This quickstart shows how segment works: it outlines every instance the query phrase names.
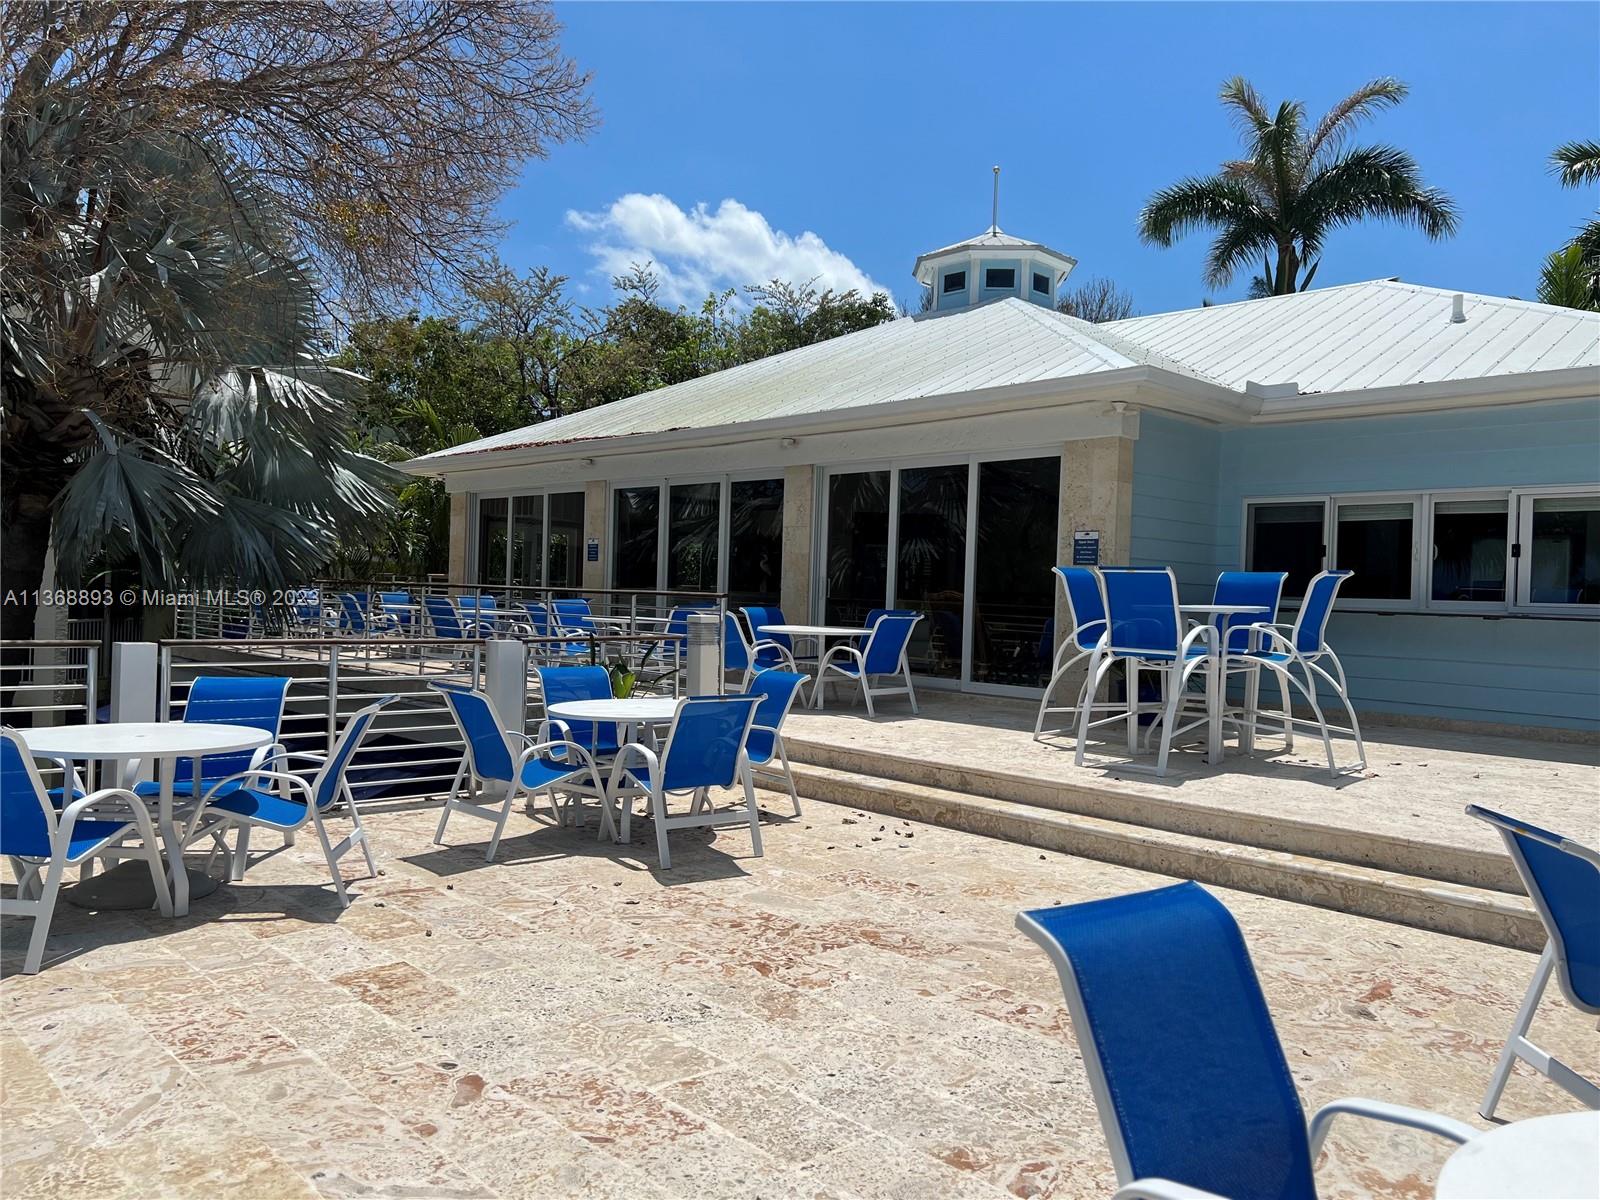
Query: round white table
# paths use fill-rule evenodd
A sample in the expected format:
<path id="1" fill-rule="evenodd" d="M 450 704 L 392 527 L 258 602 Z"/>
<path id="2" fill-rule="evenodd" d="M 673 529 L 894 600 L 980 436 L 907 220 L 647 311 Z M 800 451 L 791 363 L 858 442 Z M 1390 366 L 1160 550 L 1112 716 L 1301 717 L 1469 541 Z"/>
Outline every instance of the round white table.
<path id="1" fill-rule="evenodd" d="M 1469 1141 L 1453 1152 L 1440 1172 L 1436 1190 L 1437 1200 L 1591 1200 L 1600 1195 L 1600 1112 L 1586 1111 L 1539 1117 L 1502 1126 Z"/>
<path id="2" fill-rule="evenodd" d="M 860 638 L 869 637 L 872 632 L 871 628 L 830 625 L 782 624 L 761 625 L 756 629 L 757 635 L 780 634 L 795 638 L 809 638 L 815 640 L 816 659 L 819 664 L 825 652 L 827 639 Z M 819 710 L 823 707 L 824 697 L 820 675 L 814 683 L 813 704 Z"/>
<path id="3" fill-rule="evenodd" d="M 195 759 L 192 777 L 199 781 L 201 756 L 255 749 L 271 744 L 272 734 L 253 727 L 203 722 L 118 722 L 99 724 L 73 724 L 25 730 L 23 735 L 31 754 L 60 761 L 113 761 L 125 764 L 152 759 L 160 764 L 160 791 L 156 825 L 166 850 L 175 916 L 187 915 L 190 896 L 200 897 L 214 891 L 218 882 L 201 872 L 189 872 L 184 868 L 182 839 L 174 819 L 173 775 L 178 759 Z M 69 891 L 86 890 L 73 902 L 95 908 L 138 908 L 154 906 L 155 895 L 144 864 L 128 862 L 99 877 L 84 881 Z"/>
<path id="4" fill-rule="evenodd" d="M 554 719 L 596 722 L 626 725 L 663 723 L 672 720 L 679 701 L 672 697 L 645 696 L 637 697 L 557 702 L 547 707 L 547 715 Z"/>
<path id="5" fill-rule="evenodd" d="M 1208 735 L 1206 761 L 1211 764 L 1221 763 L 1225 756 L 1222 725 L 1224 680 L 1222 671 L 1223 657 L 1218 653 L 1213 653 L 1208 664 L 1207 675 L 1207 731 Z M 1216 623 L 1218 619 L 1241 615 L 1271 614 L 1267 606 L 1197 603 L 1178 605 L 1181 613 L 1208 616 Z M 1254 707 L 1253 693 L 1246 705 Z M 1250 748 L 1248 744 L 1244 747 L 1247 752 Z"/>

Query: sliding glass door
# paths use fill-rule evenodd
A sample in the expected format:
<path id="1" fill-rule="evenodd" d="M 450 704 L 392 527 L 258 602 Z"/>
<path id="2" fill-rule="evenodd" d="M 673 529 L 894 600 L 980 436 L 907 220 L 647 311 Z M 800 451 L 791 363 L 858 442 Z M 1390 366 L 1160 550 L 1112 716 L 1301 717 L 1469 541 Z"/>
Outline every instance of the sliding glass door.
<path id="1" fill-rule="evenodd" d="M 955 681 L 978 690 L 1037 689 L 1047 682 L 1053 654 L 1054 581 L 1051 572 L 1057 557 L 1060 457 L 973 458 L 824 472 L 821 595 L 823 619 L 830 624 L 860 624 L 873 608 L 913 609 L 923 614 L 907 653 L 913 671 L 919 677 Z"/>
<path id="2" fill-rule="evenodd" d="M 712 594 L 726 591 L 730 607 L 752 604 L 778 605 L 781 591 L 784 496 L 783 478 L 711 478 L 669 479 L 614 486 L 611 495 L 610 586 L 617 589 Z"/>
<path id="3" fill-rule="evenodd" d="M 577 587 L 580 583 L 580 555 L 584 518 L 584 495 L 579 493 L 537 493 L 478 497 L 476 508 L 476 552 L 473 571 L 478 585 L 485 587 Z"/>

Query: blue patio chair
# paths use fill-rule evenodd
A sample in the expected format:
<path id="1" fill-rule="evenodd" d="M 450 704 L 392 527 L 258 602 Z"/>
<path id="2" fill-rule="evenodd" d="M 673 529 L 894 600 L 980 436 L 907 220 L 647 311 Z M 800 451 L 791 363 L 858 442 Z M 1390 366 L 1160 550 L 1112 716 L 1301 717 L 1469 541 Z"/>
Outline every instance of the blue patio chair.
<path id="1" fill-rule="evenodd" d="M 418 624 L 418 618 L 413 598 L 409 592 L 400 591 L 378 593 L 380 607 L 383 613 L 392 619 L 397 630 L 410 635 Z"/>
<path id="2" fill-rule="evenodd" d="M 1494 1071 L 1479 1113 L 1491 1121 L 1516 1060 L 1522 1060 L 1592 1109 L 1600 1109 L 1600 1087 L 1532 1043 L 1526 1035 L 1553 972 L 1564 996 L 1576 1009 L 1591 1016 L 1600 1016 L 1600 853 L 1570 839 L 1478 805 L 1469 805 L 1465 812 L 1496 827 L 1545 928 L 1548 939 Z"/>
<path id="3" fill-rule="evenodd" d="M 291 607 L 291 632 L 303 636 L 320 636 L 328 632 L 330 623 L 324 611 L 322 593 L 318 588 L 298 589 Z"/>
<path id="4" fill-rule="evenodd" d="M 557 625 L 564 631 L 577 631 L 589 633 L 594 631 L 593 615 L 589 600 L 583 597 L 552 599 L 550 606 L 552 616 Z"/>
<path id="5" fill-rule="evenodd" d="M 262 762 L 283 752 L 279 739 L 290 678 L 274 676 L 199 676 L 192 681 L 182 712 L 182 721 L 227 724 L 261 729 L 269 734 L 273 741 L 262 748 L 205 755 L 201 760 L 201 792 L 207 791 L 223 779 L 256 769 Z M 193 759 L 179 758 L 175 764 L 172 789 L 174 797 L 192 797 L 197 794 L 193 777 Z M 157 781 L 135 783 L 134 790 L 142 799 L 160 796 L 161 787 Z M 131 763 L 127 775 L 137 774 L 139 763 Z"/>
<path id="6" fill-rule="evenodd" d="M 664 870 L 672 867 L 667 834 L 673 828 L 749 825 L 755 857 L 763 856 L 758 810 L 746 742 L 760 699 L 756 696 L 689 697 L 680 701 L 661 753 L 636 742 L 620 748 L 608 782 L 608 806 L 620 805 L 622 843 L 629 843 L 633 798 L 647 795 L 655 829 L 659 866 Z M 714 811 L 708 796 L 711 788 L 729 788 L 742 784 L 745 800 L 743 810 Z M 668 814 L 667 796 L 691 792 L 694 800 L 688 813 Z"/>
<path id="7" fill-rule="evenodd" d="M 762 626 L 790 624 L 779 606 L 745 606 L 741 610 L 748 624 L 753 641 L 771 641 L 789 652 L 791 659 L 798 664 L 815 664 L 818 655 L 800 655 L 796 653 L 792 637 L 785 633 L 763 633 Z"/>
<path id="8" fill-rule="evenodd" d="M 550 706 L 565 702 L 612 699 L 614 695 L 611 673 L 603 666 L 556 666 L 535 668 L 546 713 L 546 719 L 560 725 L 561 736 L 575 741 L 598 758 L 610 758 L 619 748 L 618 729 L 616 723 L 555 719 L 549 715 Z"/>
<path id="9" fill-rule="evenodd" d="M 907 695 L 913 715 L 919 711 L 911 678 L 906 651 L 914 628 L 922 618 L 921 614 L 886 613 L 876 618 L 863 648 L 844 643 L 836 644 L 823 655 L 812 691 L 813 707 L 821 707 L 824 686 L 831 672 L 848 681 L 859 683 L 869 716 L 875 716 L 874 696 Z M 873 687 L 871 679 L 898 676 L 904 685 L 899 687 Z"/>
<path id="10" fill-rule="evenodd" d="M 1173 740 L 1204 721 L 1204 716 L 1182 726 L 1177 720 L 1181 699 L 1194 673 L 1207 669 L 1210 652 L 1218 643 L 1216 628 L 1203 624 L 1185 632 L 1179 606 L 1176 580 L 1170 568 L 1106 568 L 1090 568 L 1098 579 L 1107 628 L 1090 656 L 1087 679 L 1080 707 L 1075 763 L 1083 767 L 1090 730 L 1103 725 L 1125 721 L 1129 754 L 1138 753 L 1140 715 L 1151 710 L 1140 704 L 1141 672 L 1155 673 L 1161 683 L 1160 745 L 1154 772 L 1164 776 Z M 1126 695 L 1121 714 L 1095 718 L 1092 714 L 1105 708 L 1094 700 L 1112 668 L 1120 663 L 1126 671 Z"/>
<path id="11" fill-rule="evenodd" d="M 742 625 L 732 612 L 724 611 L 723 663 L 724 673 L 737 672 L 740 676 L 738 687 L 741 692 L 747 689 L 751 678 L 756 672 L 771 669 L 795 670 L 795 663 L 790 653 L 774 641 L 763 640 L 753 643 L 748 640 Z"/>
<path id="12" fill-rule="evenodd" d="M 0 854 L 9 859 L 16 879 L 15 897 L 0 897 L 0 913 L 33 918 L 33 925 L 23 965 L 24 974 L 38 973 L 65 869 L 86 864 L 99 855 L 113 860 L 139 856 L 147 862 L 161 913 L 169 917 L 174 913 L 159 842 L 148 810 L 140 798 L 126 789 L 108 788 L 71 800 L 59 814 L 47 793 L 22 734 L 9 727 L 0 728 Z M 130 834 L 138 835 L 140 846 L 123 844 Z"/>
<path id="13" fill-rule="evenodd" d="M 794 780 L 783 742 L 781 728 L 807 676 L 797 672 L 770 669 L 757 672 L 751 680 L 747 694 L 761 697 L 747 740 L 746 749 L 753 771 L 759 776 L 767 776 L 781 781 L 790 796 L 795 816 L 802 814 Z"/>
<path id="14" fill-rule="evenodd" d="M 1355 742 L 1357 761 L 1342 771 L 1360 771 L 1366 766 L 1364 743 L 1356 714 L 1349 699 L 1346 676 L 1340 661 L 1326 641 L 1326 628 L 1339 590 L 1353 571 L 1323 571 L 1309 582 L 1295 624 L 1256 623 L 1241 631 L 1257 648 L 1228 653 L 1226 667 L 1230 671 L 1255 665 L 1273 672 L 1286 692 L 1283 710 L 1278 716 L 1285 731 L 1285 750 L 1293 749 L 1293 729 L 1298 726 L 1315 726 L 1323 741 L 1329 772 L 1336 776 L 1342 772 L 1336 764 L 1331 734 L 1349 735 Z M 1318 698 L 1319 684 L 1326 684 L 1342 704 L 1349 719 L 1348 726 L 1329 725 Z M 1312 719 L 1294 718 L 1289 700 L 1291 686 L 1302 695 L 1313 714 Z M 1253 711 L 1248 719 L 1255 721 L 1259 718 Z"/>
<path id="15" fill-rule="evenodd" d="M 476 621 L 463 618 L 451 597 L 440 595 L 430 595 L 423 598 L 424 607 L 434 637 L 442 640 L 461 641 L 475 639 L 483 635 Z"/>
<path id="16" fill-rule="evenodd" d="M 520 606 L 527 619 L 526 625 L 529 633 L 535 640 L 559 636 L 553 625 L 549 606 L 542 602 L 522 602 Z M 538 642 L 528 647 L 534 662 L 551 662 L 566 658 L 575 658 L 581 654 L 587 657 L 587 648 L 583 643 L 569 642 Z"/>
<path id="17" fill-rule="evenodd" d="M 860 625 L 870 631 L 874 629 L 879 619 L 885 616 L 892 616 L 913 617 L 921 615 L 915 610 L 879 608 L 871 608 L 867 613 Z M 856 637 L 853 641 L 854 646 L 859 650 L 864 650 L 870 638 L 870 634 Z"/>
<path id="18" fill-rule="evenodd" d="M 348 593 L 341 593 L 341 630 L 356 636 L 387 635 L 399 632 L 399 622 L 394 614 L 383 610 L 369 611 L 367 596 Z"/>
<path id="19" fill-rule="evenodd" d="M 365 859 L 369 877 L 376 877 L 377 870 L 369 841 L 347 780 L 347 768 L 381 710 L 398 698 L 394 695 L 382 696 L 349 718 L 329 754 L 284 750 L 255 767 L 210 785 L 199 806 L 186 824 L 183 839 L 185 847 L 209 836 L 227 857 L 231 880 L 242 881 L 249 863 L 249 835 L 255 827 L 289 836 L 310 822 L 316 832 L 340 905 L 348 908 L 350 901 L 338 862 L 359 846 Z M 324 822 L 342 802 L 353 824 L 352 833 L 334 845 Z M 295 761 L 315 763 L 319 768 L 311 780 L 287 769 Z M 228 852 L 224 835 L 237 829 L 237 847 Z"/>
<path id="20" fill-rule="evenodd" d="M 1059 649 L 1055 651 L 1051 676 L 1040 702 L 1034 734 L 1036 741 L 1049 734 L 1064 732 L 1075 724 L 1081 707 L 1086 703 L 1085 691 L 1087 684 L 1081 685 L 1076 703 L 1065 706 L 1051 706 L 1051 698 L 1058 686 L 1076 666 L 1092 655 L 1105 631 L 1105 616 L 1099 581 L 1091 568 L 1077 566 L 1058 566 L 1052 569 L 1067 604 L 1069 629 Z M 1069 714 L 1068 724 L 1047 730 L 1043 727 L 1047 716 L 1055 713 Z"/>
<path id="21" fill-rule="evenodd" d="M 1225 906 L 1192 881 L 1154 890 L 1019 914 L 1016 926 L 1043 947 L 1056 966 L 1118 1181 L 1118 1200 L 1315 1200 L 1313 1166 L 1334 1116 L 1348 1113 L 1426 1131 L 1462 1144 L 1480 1133 L 1466 1123 L 1414 1108 L 1363 1099 L 1341 1099 L 1321 1107 L 1308 1124 L 1239 928 Z"/>
<path id="22" fill-rule="evenodd" d="M 601 837 L 613 831 L 606 790 L 591 752 L 569 738 L 549 736 L 556 722 L 543 722 L 537 740 L 507 726 L 486 694 L 453 682 L 437 681 L 429 685 L 444 696 L 465 744 L 462 763 L 449 790 L 433 841 L 442 845 L 450 813 L 459 812 L 494 823 L 494 830 L 485 852 L 485 859 L 492 862 L 517 794 L 527 795 L 531 815 L 536 815 L 536 796 L 547 792 L 558 825 L 566 824 L 569 816 L 556 791 L 591 794 L 602 802 Z M 461 795 L 463 782 L 473 785 L 470 796 Z"/>

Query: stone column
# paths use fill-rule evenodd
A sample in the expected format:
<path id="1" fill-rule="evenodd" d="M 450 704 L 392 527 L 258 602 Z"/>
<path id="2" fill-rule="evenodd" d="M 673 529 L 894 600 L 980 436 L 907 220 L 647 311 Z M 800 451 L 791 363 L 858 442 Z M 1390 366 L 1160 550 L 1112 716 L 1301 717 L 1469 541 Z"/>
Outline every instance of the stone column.
<path id="1" fill-rule="evenodd" d="M 816 479 L 815 469 L 809 465 L 785 467 L 782 536 L 782 572 L 780 600 L 785 616 L 791 621 L 802 623 L 811 621 L 815 615 L 811 611 Z"/>
<path id="2" fill-rule="evenodd" d="M 607 494 L 605 480 L 587 481 L 584 486 L 584 544 L 579 551 L 582 558 L 582 586 L 587 589 L 602 589 L 605 585 L 605 568 L 609 548 L 607 544 Z M 599 557 L 597 561 L 589 562 L 587 547 L 590 539 L 597 539 L 599 543 Z"/>
<path id="3" fill-rule="evenodd" d="M 449 536 L 448 581 L 453 584 L 467 582 L 467 544 L 469 524 L 469 493 L 452 493 L 449 497 Z"/>
<path id="4" fill-rule="evenodd" d="M 1072 440 L 1062 446 L 1057 564 L 1071 564 L 1074 533 L 1086 529 L 1100 532 L 1100 564 L 1125 565 L 1130 556 L 1134 447 L 1134 439 L 1122 436 Z M 1067 607 L 1058 587 L 1056 605 L 1057 646 L 1071 627 Z"/>

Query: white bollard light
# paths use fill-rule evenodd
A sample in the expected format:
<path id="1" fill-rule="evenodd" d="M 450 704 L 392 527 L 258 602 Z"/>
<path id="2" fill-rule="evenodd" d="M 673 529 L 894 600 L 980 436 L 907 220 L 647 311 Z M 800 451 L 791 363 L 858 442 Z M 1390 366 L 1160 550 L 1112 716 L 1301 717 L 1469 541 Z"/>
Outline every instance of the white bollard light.
<path id="1" fill-rule="evenodd" d="M 525 646 L 520 640 L 505 638 L 493 638 L 486 643 L 485 673 L 485 689 L 492 703 L 509 730 L 522 733 L 525 726 L 527 675 Z"/>
<path id="2" fill-rule="evenodd" d="M 691 696 L 720 694 L 722 690 L 721 649 L 720 639 L 722 624 L 718 614 L 707 612 L 690 612 L 686 618 L 685 664 L 686 668 L 686 694 Z"/>

